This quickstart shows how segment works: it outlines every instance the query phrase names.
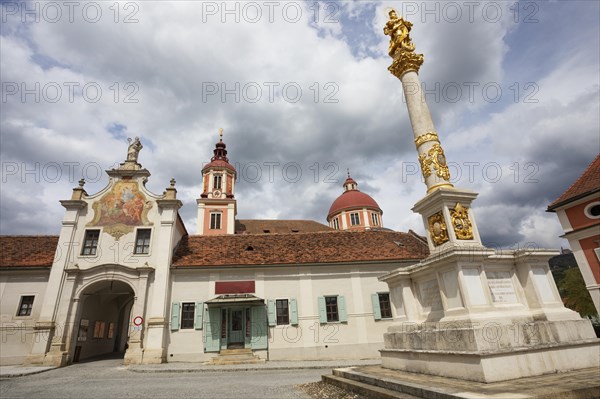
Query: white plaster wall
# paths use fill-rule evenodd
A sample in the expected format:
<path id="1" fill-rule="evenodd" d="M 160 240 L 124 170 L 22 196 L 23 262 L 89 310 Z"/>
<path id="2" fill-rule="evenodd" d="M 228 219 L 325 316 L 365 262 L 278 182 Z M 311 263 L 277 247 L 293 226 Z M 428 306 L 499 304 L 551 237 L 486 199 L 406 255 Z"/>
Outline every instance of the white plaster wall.
<path id="1" fill-rule="evenodd" d="M 1 336 L 0 343 L 0 365 L 20 364 L 30 352 L 34 337 L 33 328 L 39 316 L 48 280 L 49 270 L 38 270 L 36 271 L 4 271 L 0 273 L 0 332 Z M 27 295 L 35 295 L 31 316 L 17 316 L 18 309 L 21 297 Z"/>
<path id="2" fill-rule="evenodd" d="M 326 266 L 283 266 L 258 268 L 212 269 L 173 270 L 170 302 L 204 302 L 213 298 L 215 281 L 255 280 L 256 295 L 264 300 L 296 298 L 298 311 L 298 326 L 282 325 L 269 328 L 268 358 L 272 360 L 283 359 L 351 359 L 379 357 L 379 349 L 383 348 L 383 336 L 392 320 L 374 321 L 370 294 L 389 291 L 387 284 L 379 281 L 378 277 L 397 268 L 399 264 L 371 264 Z M 203 330 L 181 330 L 169 332 L 167 361 L 206 361 L 215 355 L 203 353 Z M 317 297 L 327 295 L 340 295 L 346 298 L 347 322 L 320 324 Z"/>

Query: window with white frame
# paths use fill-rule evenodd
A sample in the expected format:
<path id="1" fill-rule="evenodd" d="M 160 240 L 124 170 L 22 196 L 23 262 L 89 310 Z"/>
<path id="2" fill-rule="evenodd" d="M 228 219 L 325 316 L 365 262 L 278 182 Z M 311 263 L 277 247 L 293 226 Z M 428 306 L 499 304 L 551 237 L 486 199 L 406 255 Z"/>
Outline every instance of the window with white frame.
<path id="1" fill-rule="evenodd" d="M 359 225 L 361 224 L 360 220 L 360 216 L 359 213 L 352 213 L 350 214 L 351 224 L 353 226 Z"/>
<path id="2" fill-rule="evenodd" d="M 378 297 L 380 310 L 381 314 L 381 318 L 392 318 L 392 311 L 391 309 L 389 293 L 378 293 Z"/>
<path id="3" fill-rule="evenodd" d="M 181 329 L 190 329 L 194 328 L 195 314 L 195 303 L 191 302 L 192 303 L 182 303 L 181 308 Z"/>
<path id="4" fill-rule="evenodd" d="M 216 174 L 215 176 L 214 174 L 213 185 L 213 189 L 216 190 L 221 190 L 222 188 L 222 175 L 220 174 Z"/>
<path id="5" fill-rule="evenodd" d="M 276 324 L 279 325 L 285 325 L 289 324 L 289 306 L 288 299 L 277 299 L 276 302 Z"/>
<path id="6" fill-rule="evenodd" d="M 100 230 L 86 230 L 81 255 L 96 255 L 100 232 Z"/>
<path id="7" fill-rule="evenodd" d="M 338 218 L 336 218 L 338 217 L 334 218 L 332 222 L 333 222 L 333 228 L 338 230 L 340 229 L 339 222 Z"/>
<path id="8" fill-rule="evenodd" d="M 372 222 L 374 226 L 380 225 L 379 224 L 379 218 L 378 214 L 374 213 L 371 214 L 372 220 Z"/>
<path id="9" fill-rule="evenodd" d="M 151 233 L 151 229 L 137 229 L 136 242 L 134 253 L 137 254 L 149 254 L 150 244 Z"/>
<path id="10" fill-rule="evenodd" d="M 338 297 L 336 296 L 326 296 L 325 299 L 326 314 L 327 318 L 327 322 L 335 322 L 339 321 L 338 304 Z"/>
<path id="11" fill-rule="evenodd" d="M 210 229 L 216 230 L 221 229 L 221 216 L 222 218 L 221 212 L 212 212 L 210 215 Z"/>
<path id="12" fill-rule="evenodd" d="M 31 295 L 25 295 L 27 296 L 22 296 L 20 302 L 19 307 L 17 311 L 17 316 L 30 316 L 32 311 L 33 304 L 35 296 Z"/>

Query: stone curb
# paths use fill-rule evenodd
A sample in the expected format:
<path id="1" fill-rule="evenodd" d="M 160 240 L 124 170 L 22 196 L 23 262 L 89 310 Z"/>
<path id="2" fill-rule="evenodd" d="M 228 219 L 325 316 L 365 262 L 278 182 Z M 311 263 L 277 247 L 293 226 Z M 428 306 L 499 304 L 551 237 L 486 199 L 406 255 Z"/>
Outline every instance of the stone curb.
<path id="1" fill-rule="evenodd" d="M 304 365 L 300 362 L 295 364 L 277 365 L 249 365 L 215 366 L 180 367 L 167 367 L 168 363 L 162 366 L 158 365 L 150 368 L 136 365 L 134 366 L 125 366 L 126 370 L 138 373 L 179 373 L 202 372 L 215 372 L 213 371 L 224 372 L 266 370 L 282 370 L 305 369 L 326 369 L 341 368 L 370 365 L 378 365 L 381 361 L 366 361 L 361 363 L 345 364 L 336 363 L 326 364 L 316 364 Z"/>
<path id="2" fill-rule="evenodd" d="M 56 369 L 58 367 L 45 367 L 41 368 L 31 369 L 26 370 L 16 371 L 12 371 L 4 372 L 0 370 L 0 379 L 5 379 L 24 376 L 33 375 L 37 374 Z"/>

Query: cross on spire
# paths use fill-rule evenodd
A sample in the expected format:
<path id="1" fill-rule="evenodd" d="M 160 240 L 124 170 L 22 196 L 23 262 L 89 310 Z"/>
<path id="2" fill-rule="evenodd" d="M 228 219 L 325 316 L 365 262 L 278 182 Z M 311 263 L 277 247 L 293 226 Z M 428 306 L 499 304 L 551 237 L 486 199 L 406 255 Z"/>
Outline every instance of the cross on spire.
<path id="1" fill-rule="evenodd" d="M 220 128 L 219 131 L 220 138 L 220 142 L 222 142 L 223 134 L 224 129 L 222 128 Z"/>

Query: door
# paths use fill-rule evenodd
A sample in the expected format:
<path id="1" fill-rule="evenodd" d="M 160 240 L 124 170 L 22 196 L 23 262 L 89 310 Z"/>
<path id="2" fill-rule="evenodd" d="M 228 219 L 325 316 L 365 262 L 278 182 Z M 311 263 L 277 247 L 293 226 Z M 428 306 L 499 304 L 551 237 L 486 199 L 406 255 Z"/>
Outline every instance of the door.
<path id="1" fill-rule="evenodd" d="M 245 335 L 245 325 L 244 308 L 231 308 L 229 310 L 228 337 L 228 346 L 238 346 L 242 348 L 244 347 Z"/>

